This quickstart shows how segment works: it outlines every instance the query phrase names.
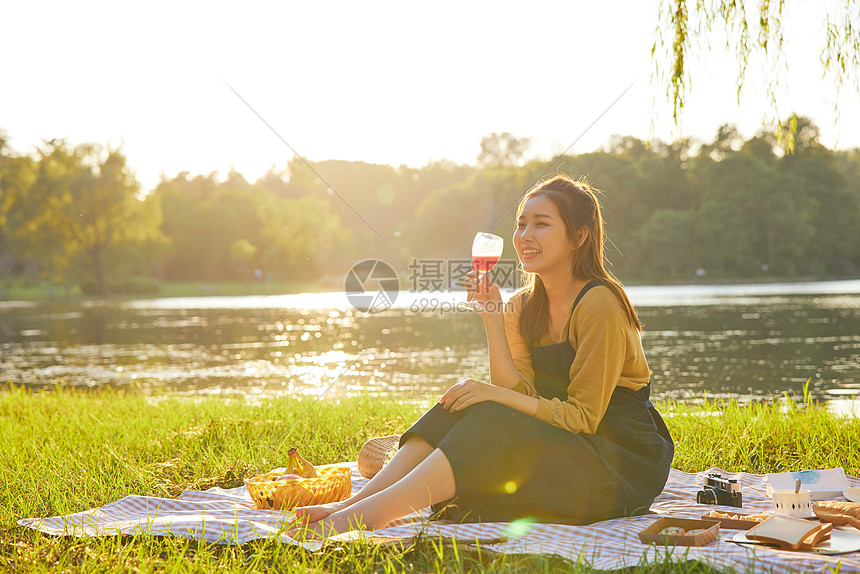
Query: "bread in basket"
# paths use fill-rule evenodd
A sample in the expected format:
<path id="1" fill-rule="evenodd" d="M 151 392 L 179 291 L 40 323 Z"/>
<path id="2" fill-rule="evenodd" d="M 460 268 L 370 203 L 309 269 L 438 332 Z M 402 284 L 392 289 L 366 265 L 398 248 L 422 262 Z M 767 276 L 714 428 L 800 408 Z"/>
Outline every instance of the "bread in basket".
<path id="1" fill-rule="evenodd" d="M 317 477 L 309 478 L 281 478 L 284 474 L 284 470 L 278 470 L 243 480 L 256 507 L 260 509 L 283 510 L 290 510 L 296 507 L 335 502 L 348 498 L 351 493 L 351 470 L 348 466 L 330 466 L 316 467 Z"/>

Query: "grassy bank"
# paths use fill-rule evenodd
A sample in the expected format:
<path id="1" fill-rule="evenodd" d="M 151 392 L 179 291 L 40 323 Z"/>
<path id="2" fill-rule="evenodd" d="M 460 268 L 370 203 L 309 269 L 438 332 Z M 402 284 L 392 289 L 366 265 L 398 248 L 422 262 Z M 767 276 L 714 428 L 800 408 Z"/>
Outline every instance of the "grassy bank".
<path id="1" fill-rule="evenodd" d="M 158 283 L 158 293 L 143 295 L 112 295 L 108 298 L 120 300 L 126 298 L 134 299 L 154 297 L 188 297 L 211 296 L 279 295 L 309 292 L 328 291 L 332 289 L 318 284 L 281 281 L 250 281 L 246 282 L 236 281 L 215 281 L 211 282 L 197 281 L 166 281 Z M 70 286 L 67 293 L 62 285 L 37 285 L 14 282 L 8 288 L 0 287 L 0 293 L 6 296 L 0 300 L 19 301 L 67 301 L 102 300 L 101 296 L 84 294 L 78 286 Z"/>
<path id="2" fill-rule="evenodd" d="M 112 390 L 86 392 L 61 389 L 35 394 L 11 387 L 0 394 L 0 508 L 0 570 L 99 572 L 125 571 L 238 572 L 357 572 L 478 570 L 528 572 L 558 570 L 593 572 L 588 567 L 545 556 L 499 556 L 453 547 L 431 539 L 400 549 L 360 546 L 337 547 L 316 554 L 266 540 L 235 547 L 210 546 L 182 539 L 146 537 L 118 537 L 71 539 L 50 537 L 14 525 L 19 518 L 71 513 L 112 502 L 130 493 L 174 497 L 186 489 L 240 486 L 242 477 L 283 465 L 287 446 L 296 446 L 309 459 L 320 464 L 354 459 L 366 438 L 401 431 L 423 411 L 420 407 L 376 399 L 317 402 L 277 399 L 255 407 L 242 401 L 211 398 L 146 397 Z M 860 474 L 860 419 L 841 419 L 821 407 L 798 408 L 796 404 L 740 406 L 734 403 L 711 403 L 701 406 L 666 404 L 660 407 L 678 444 L 674 467 L 691 473 L 715 465 L 730 471 L 764 472 L 842 466 L 851 474 Z M 641 567 L 640 572 L 717 572 L 704 564 L 669 562 Z"/>

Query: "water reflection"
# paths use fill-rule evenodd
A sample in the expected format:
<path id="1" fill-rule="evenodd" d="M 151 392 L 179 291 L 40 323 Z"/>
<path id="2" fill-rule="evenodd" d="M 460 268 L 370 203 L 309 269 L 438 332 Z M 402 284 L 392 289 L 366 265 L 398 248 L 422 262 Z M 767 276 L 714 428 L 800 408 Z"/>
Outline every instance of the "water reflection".
<path id="1" fill-rule="evenodd" d="M 167 388 L 192 394 L 234 392 L 260 397 L 279 395 L 317 395 L 331 386 L 330 395 L 373 394 L 429 401 L 461 376 L 487 377 L 487 355 L 479 316 L 466 312 L 414 312 L 418 294 L 400 294 L 397 307 L 371 316 L 352 310 L 343 294 L 269 297 L 158 299 L 115 304 L 76 304 L 0 305 L 0 380 L 36 387 L 53 384 L 57 379 L 79 386 L 134 385 L 144 389 Z M 838 401 L 850 410 L 852 397 L 860 393 L 860 281 L 771 286 L 691 287 L 631 287 L 630 292 L 645 324 L 643 341 L 652 370 L 655 396 L 690 400 L 706 396 L 764 397 L 788 393 L 801 396 L 804 382 L 811 378 L 810 391 L 815 398 Z M 455 303 L 463 300 L 456 292 L 439 298 Z"/>

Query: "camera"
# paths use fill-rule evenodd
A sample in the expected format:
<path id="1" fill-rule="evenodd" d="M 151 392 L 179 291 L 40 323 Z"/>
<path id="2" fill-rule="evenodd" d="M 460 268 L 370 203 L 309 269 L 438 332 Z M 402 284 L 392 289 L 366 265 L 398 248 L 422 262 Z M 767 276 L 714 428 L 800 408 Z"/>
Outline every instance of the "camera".
<path id="1" fill-rule="evenodd" d="M 736 479 L 729 479 L 723 478 L 719 473 L 709 473 L 706 479 L 704 487 L 697 493 L 697 502 L 701 504 L 715 504 L 738 507 L 742 507 L 742 499 L 741 486 Z"/>

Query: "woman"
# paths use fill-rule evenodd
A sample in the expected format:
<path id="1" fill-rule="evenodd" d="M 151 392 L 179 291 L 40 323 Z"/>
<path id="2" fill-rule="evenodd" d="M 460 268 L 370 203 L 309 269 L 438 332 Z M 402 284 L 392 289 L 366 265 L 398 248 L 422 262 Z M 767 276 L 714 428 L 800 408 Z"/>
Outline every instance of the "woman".
<path id="1" fill-rule="evenodd" d="M 308 534 L 324 536 L 354 528 L 377 529 L 417 509 L 432 505 L 438 516 L 457 521 L 508 521 L 517 519 L 578 524 L 645 513 L 666 482 L 675 447 L 661 418 L 649 400 L 649 371 L 640 340 L 641 323 L 620 284 L 604 266 L 602 217 L 596 195 L 587 185 L 558 175 L 530 189 L 519 206 L 513 241 L 528 284 L 504 306 L 497 285 L 472 271 L 465 282 L 471 298 L 479 301 L 490 349 L 490 383 L 465 378 L 450 388 L 429 412 L 403 434 L 397 454 L 360 492 L 344 502 L 296 509 L 296 517 L 307 521 Z"/>

